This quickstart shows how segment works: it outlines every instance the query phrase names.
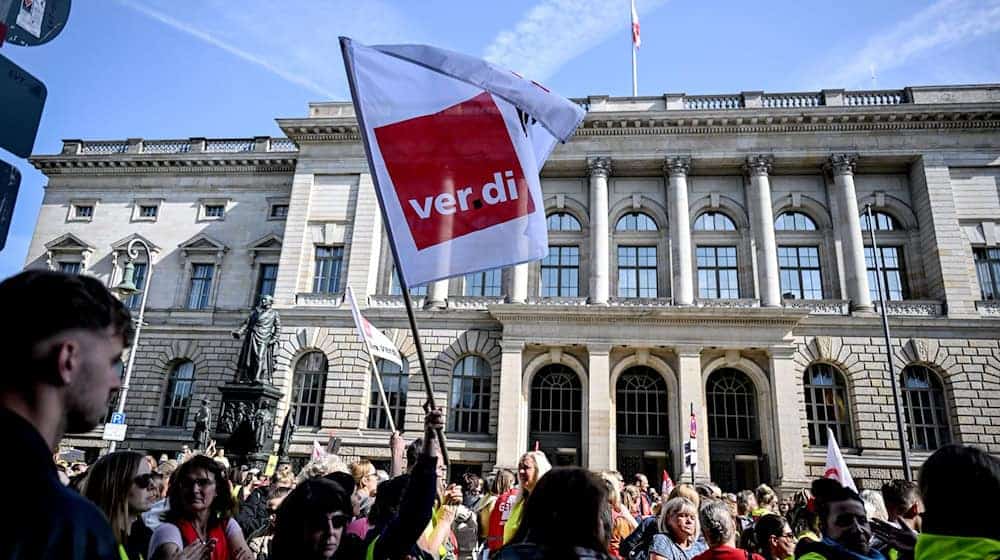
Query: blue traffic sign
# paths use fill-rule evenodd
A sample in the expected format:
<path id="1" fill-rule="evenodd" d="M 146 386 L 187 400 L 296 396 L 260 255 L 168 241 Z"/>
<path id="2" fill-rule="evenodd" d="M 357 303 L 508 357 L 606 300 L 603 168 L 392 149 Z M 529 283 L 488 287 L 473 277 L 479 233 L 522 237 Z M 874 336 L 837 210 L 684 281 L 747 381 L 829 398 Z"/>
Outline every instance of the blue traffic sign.
<path id="1" fill-rule="evenodd" d="M 9 6 L 6 14 L 0 13 L 0 23 L 6 23 L 9 28 L 6 41 L 13 45 L 26 46 L 35 46 L 44 44 L 55 38 L 65 27 L 69 16 L 71 0 L 0 0 L 0 10 L 9 2 Z"/>
<path id="2" fill-rule="evenodd" d="M 121 412 L 113 412 L 110 419 L 110 424 L 125 424 L 125 413 Z"/>

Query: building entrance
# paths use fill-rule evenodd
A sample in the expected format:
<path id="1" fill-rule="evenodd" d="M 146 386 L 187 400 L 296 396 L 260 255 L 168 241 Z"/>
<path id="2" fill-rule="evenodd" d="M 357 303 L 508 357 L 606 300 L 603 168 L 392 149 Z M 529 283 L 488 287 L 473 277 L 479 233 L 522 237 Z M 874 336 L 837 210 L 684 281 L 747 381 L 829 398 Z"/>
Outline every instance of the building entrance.
<path id="1" fill-rule="evenodd" d="M 581 465 L 582 433 L 582 391 L 580 379 L 572 369 L 560 364 L 552 364 L 541 369 L 534 377 L 531 384 L 528 449 L 534 449 L 537 442 L 539 450 L 545 452 L 551 463 L 556 466 Z"/>
<path id="2" fill-rule="evenodd" d="M 744 489 L 752 489 L 763 482 L 769 482 L 766 458 L 763 453 L 759 427 L 755 385 L 746 374 L 739 370 L 731 368 L 715 370 L 709 377 L 706 389 L 708 420 L 710 463 L 710 477 L 726 492 L 734 492 Z"/>
<path id="3" fill-rule="evenodd" d="M 670 445 L 668 423 L 668 399 L 666 383 L 660 374 L 650 367 L 640 366 L 627 369 L 618 379 L 615 388 L 617 469 L 630 483 L 634 474 L 644 473 L 652 485 L 656 486 L 664 469 L 669 469 L 670 459 Z"/>

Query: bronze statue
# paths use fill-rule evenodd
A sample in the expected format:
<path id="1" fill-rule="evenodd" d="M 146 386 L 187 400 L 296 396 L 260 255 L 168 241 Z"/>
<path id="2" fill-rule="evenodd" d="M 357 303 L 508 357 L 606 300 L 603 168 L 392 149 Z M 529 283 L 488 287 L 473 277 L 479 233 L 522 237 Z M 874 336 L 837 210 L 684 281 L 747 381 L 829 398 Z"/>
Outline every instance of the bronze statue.
<path id="1" fill-rule="evenodd" d="M 287 454 L 290 447 L 292 438 L 297 427 L 295 417 L 296 412 L 293 406 L 286 414 L 281 430 L 278 451 L 278 457 L 287 457 Z"/>
<path id="2" fill-rule="evenodd" d="M 237 363 L 235 382 L 249 384 L 270 384 L 272 380 L 275 352 L 280 332 L 280 316 L 272 307 L 274 299 L 270 296 L 263 296 L 258 305 L 240 327 L 232 332 L 233 337 L 237 339 L 245 335 Z"/>
<path id="3" fill-rule="evenodd" d="M 207 399 L 202 399 L 200 407 L 196 413 L 194 420 L 194 429 L 192 439 L 196 449 L 203 450 L 207 449 L 210 438 L 210 429 L 211 411 L 208 405 Z"/>
<path id="4" fill-rule="evenodd" d="M 273 416 L 270 411 L 267 402 L 262 402 L 253 417 L 252 424 L 254 436 L 254 451 L 258 452 L 262 450 L 267 442 L 271 437 L 273 430 Z M 271 449 L 267 449 L 266 452 L 270 453 Z"/>

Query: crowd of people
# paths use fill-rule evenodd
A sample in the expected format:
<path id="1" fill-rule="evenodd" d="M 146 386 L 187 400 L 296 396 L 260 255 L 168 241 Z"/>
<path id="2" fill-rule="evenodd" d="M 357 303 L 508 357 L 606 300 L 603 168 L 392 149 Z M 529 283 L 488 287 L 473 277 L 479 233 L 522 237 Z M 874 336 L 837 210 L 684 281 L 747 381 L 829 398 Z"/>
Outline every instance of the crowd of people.
<path id="1" fill-rule="evenodd" d="M 784 497 L 765 485 L 730 495 L 711 482 L 679 484 L 658 493 L 642 473 L 627 480 L 615 471 L 594 472 L 578 467 L 552 467 L 543 451 L 524 452 L 515 471 L 500 469 L 485 479 L 471 473 L 452 485 L 435 436 L 445 423 L 440 409 L 426 412 L 423 435 L 408 444 L 396 433 L 389 442 L 391 465 L 382 473 L 367 459 L 348 463 L 334 453 L 315 458 L 295 473 L 287 462 L 266 477 L 256 470 L 232 466 L 224 454 L 185 451 L 177 460 L 125 450 L 104 455 L 93 464 L 61 464 L 52 453 L 65 433 L 91 430 L 106 412 L 108 400 L 119 384 L 122 351 L 130 343 L 132 323 L 126 308 L 93 278 L 32 270 L 0 282 L 0 298 L 14 306 L 18 324 L 1 323 L 2 337 L 12 369 L 0 379 L 0 431 L 12 439 L 20 460 L 0 462 L 0 470 L 13 482 L 0 545 L 0 559 L 232 560 L 341 559 L 483 559 L 765 560 L 1000 559 L 1000 525 L 993 509 L 1000 500 L 1000 460 L 973 446 L 948 445 L 935 452 L 921 466 L 918 483 L 894 479 L 876 491 L 856 492 L 833 479 L 817 478 L 811 487 Z"/>

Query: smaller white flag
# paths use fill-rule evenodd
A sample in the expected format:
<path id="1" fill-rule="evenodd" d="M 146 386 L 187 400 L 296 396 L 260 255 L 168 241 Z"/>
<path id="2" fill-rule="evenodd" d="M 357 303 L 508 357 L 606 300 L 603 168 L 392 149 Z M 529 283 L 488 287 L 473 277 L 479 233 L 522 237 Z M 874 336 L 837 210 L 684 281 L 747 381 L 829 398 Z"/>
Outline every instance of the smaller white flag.
<path id="1" fill-rule="evenodd" d="M 844 460 L 834 434 L 830 428 L 827 428 L 828 440 L 826 460 L 826 464 L 824 472 L 824 477 L 836 480 L 843 486 L 851 489 L 857 492 L 857 488 L 850 473 L 847 465 Z"/>
<path id="2" fill-rule="evenodd" d="M 313 446 L 311 455 L 310 459 L 314 461 L 319 461 L 326 457 L 327 454 L 325 450 L 319 443 L 317 440 L 313 439 Z"/>
<path id="3" fill-rule="evenodd" d="M 634 48 L 639 49 L 641 43 L 640 32 L 640 24 L 634 0 L 631 0 L 631 15 L 632 37 Z"/>
<path id="4" fill-rule="evenodd" d="M 352 290 L 348 285 L 346 295 L 350 305 L 353 318 L 359 334 L 363 341 L 370 350 L 373 358 L 380 358 L 390 361 L 403 368 L 402 358 L 398 350 L 389 338 L 376 328 L 362 316 L 357 306 Z"/>

